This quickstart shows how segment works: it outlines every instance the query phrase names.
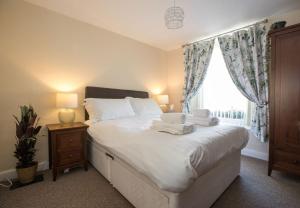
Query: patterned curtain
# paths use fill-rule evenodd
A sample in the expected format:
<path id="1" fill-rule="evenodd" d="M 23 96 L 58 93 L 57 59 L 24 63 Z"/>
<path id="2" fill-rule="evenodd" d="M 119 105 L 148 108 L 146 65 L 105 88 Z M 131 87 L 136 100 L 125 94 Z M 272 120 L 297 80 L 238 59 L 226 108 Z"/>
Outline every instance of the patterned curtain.
<path id="1" fill-rule="evenodd" d="M 266 142 L 268 137 L 268 65 L 267 54 L 268 50 L 267 43 L 267 32 L 264 24 L 257 24 L 246 29 L 232 33 L 232 34 L 223 36 L 218 38 L 223 55 L 230 75 L 233 81 L 242 94 L 251 101 L 256 104 L 256 109 L 255 114 L 252 119 L 251 126 L 256 135 L 261 142 Z"/>
<path id="2" fill-rule="evenodd" d="M 193 96 L 195 96 L 201 85 L 205 77 L 212 53 L 214 44 L 214 39 L 212 40 L 199 42 L 189 45 L 184 48 L 184 54 L 185 62 L 184 60 L 185 70 L 185 80 L 183 92 L 183 111 L 189 114 L 190 110 L 190 102 Z"/>

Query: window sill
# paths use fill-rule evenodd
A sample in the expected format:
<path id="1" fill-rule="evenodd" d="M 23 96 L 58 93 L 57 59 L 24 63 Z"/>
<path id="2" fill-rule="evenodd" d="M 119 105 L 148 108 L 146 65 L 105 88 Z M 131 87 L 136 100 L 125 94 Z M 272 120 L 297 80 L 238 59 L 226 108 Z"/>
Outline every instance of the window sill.
<path id="1" fill-rule="evenodd" d="M 251 126 L 245 125 L 243 127 L 250 131 L 251 130 Z"/>
<path id="2" fill-rule="evenodd" d="M 228 122 L 223 122 L 221 121 L 218 123 L 222 124 L 236 126 L 244 127 L 246 129 L 250 131 L 251 130 L 251 126 L 247 125 L 244 125 L 236 124 Z"/>

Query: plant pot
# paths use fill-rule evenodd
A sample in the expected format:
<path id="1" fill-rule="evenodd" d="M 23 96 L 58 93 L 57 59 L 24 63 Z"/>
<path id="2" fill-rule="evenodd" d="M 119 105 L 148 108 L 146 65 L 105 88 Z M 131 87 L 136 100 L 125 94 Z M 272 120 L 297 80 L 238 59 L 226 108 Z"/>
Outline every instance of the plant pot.
<path id="1" fill-rule="evenodd" d="M 35 162 L 32 166 L 24 168 L 19 168 L 17 167 L 16 169 L 19 181 L 23 184 L 26 184 L 32 182 L 34 180 L 37 170 L 37 162 Z"/>

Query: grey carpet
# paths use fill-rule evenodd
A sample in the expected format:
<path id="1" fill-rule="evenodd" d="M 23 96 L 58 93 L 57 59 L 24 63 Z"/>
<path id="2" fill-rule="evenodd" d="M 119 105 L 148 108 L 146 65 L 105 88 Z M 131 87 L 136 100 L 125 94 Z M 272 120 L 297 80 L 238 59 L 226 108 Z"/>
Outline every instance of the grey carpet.
<path id="1" fill-rule="evenodd" d="M 45 174 L 45 181 L 38 183 L 12 191 L 0 188 L 0 208 L 82 208 L 132 208 L 133 206 L 118 192 L 94 169 L 90 168 L 88 172 L 78 169 L 72 171 L 59 177 L 56 182 L 51 182 L 51 175 L 48 170 Z M 241 174 L 216 202 L 212 208 L 235 208 L 239 207 L 248 208 L 295 208 L 300 207 L 300 177 L 291 176 L 276 172 L 270 177 L 266 176 L 267 166 L 266 162 L 250 158 L 244 157 L 243 156 Z"/>

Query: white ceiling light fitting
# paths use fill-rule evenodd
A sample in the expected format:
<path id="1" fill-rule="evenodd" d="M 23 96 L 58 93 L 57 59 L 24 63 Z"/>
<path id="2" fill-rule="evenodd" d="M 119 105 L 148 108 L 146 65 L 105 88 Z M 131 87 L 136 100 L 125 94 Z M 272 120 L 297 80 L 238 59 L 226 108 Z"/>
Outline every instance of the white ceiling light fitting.
<path id="1" fill-rule="evenodd" d="M 168 29 L 178 29 L 183 27 L 184 14 L 184 10 L 182 8 L 175 5 L 175 0 L 174 0 L 173 5 L 174 6 L 170 7 L 166 10 L 165 17 L 165 24 Z"/>

